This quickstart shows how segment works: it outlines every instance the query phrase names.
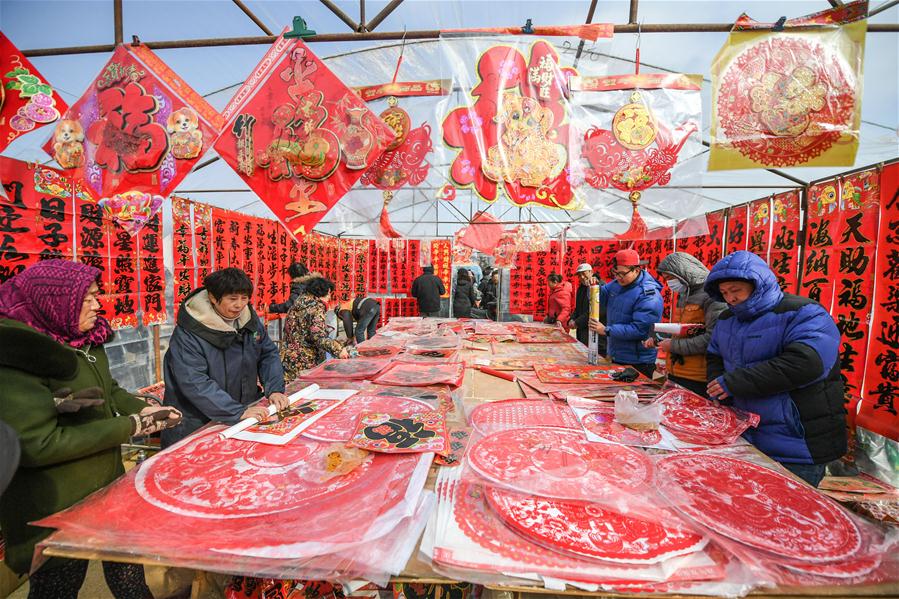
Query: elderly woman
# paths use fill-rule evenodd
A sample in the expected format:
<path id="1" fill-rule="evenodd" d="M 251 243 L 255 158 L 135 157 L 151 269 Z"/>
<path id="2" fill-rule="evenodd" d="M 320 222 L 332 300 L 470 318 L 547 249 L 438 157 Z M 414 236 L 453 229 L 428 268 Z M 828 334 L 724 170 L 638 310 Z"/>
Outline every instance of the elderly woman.
<path id="1" fill-rule="evenodd" d="M 298 299 L 287 315 L 281 357 L 285 373 L 285 380 L 289 381 L 298 378 L 300 371 L 311 368 L 325 361 L 327 352 L 342 359 L 348 358 L 348 352 L 341 343 L 329 337 L 326 316 L 335 286 L 331 281 L 321 277 L 314 277 L 307 282 L 305 291 Z"/>
<path id="2" fill-rule="evenodd" d="M 34 264 L 0 286 L 0 419 L 12 427 L 20 440 L 21 464 L 0 501 L 0 526 L 6 539 L 6 564 L 18 574 L 29 572 L 35 545 L 52 531 L 27 524 L 69 507 L 124 474 L 120 448 L 133 435 L 149 435 L 177 422 L 181 414 L 169 408 L 151 407 L 119 387 L 111 374 L 103 345 L 113 334 L 107 321 L 98 314 L 98 269 L 66 260 L 48 260 Z M 89 562 L 53 558 L 31 575 L 29 598 L 76 598 L 83 582 Z M 106 562 L 102 563 L 107 583 L 115 598 L 142 598 L 151 596 L 144 580 L 143 566 Z"/>

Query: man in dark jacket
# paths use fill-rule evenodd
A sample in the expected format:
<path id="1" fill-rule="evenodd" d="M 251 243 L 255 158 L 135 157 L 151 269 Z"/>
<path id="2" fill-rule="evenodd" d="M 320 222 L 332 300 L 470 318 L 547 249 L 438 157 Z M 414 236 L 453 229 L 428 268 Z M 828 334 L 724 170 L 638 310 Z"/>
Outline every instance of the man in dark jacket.
<path id="1" fill-rule="evenodd" d="M 285 302 L 279 303 L 271 303 L 268 312 L 278 314 L 286 314 L 294 304 L 299 296 L 305 291 L 306 283 L 305 278 L 309 272 L 307 267 L 303 263 L 294 262 L 288 268 L 288 273 L 291 278 L 290 291 L 289 297 Z"/>
<path id="2" fill-rule="evenodd" d="M 644 347 L 643 342 L 648 336 L 654 324 L 661 321 L 663 302 L 660 292 L 662 285 L 642 268 L 639 255 L 635 250 L 625 249 L 616 253 L 612 273 L 615 279 L 602 287 L 600 291 L 600 306 L 605 308 L 607 323 L 590 321 L 590 329 L 607 338 L 608 356 L 614 363 L 628 365 L 651 378 L 654 371 L 657 352 L 655 348 Z"/>
<path id="3" fill-rule="evenodd" d="M 441 300 L 441 296 L 446 293 L 444 285 L 440 278 L 435 275 L 433 266 L 425 266 L 422 274 L 413 281 L 410 294 L 417 299 L 419 309 L 421 317 L 438 317 L 440 314 Z"/>
<path id="4" fill-rule="evenodd" d="M 232 424 L 249 417 L 265 420 L 268 416 L 267 409 L 259 406 L 248 407 L 262 397 L 256 381 L 261 382 L 265 395 L 280 409 L 288 406 L 285 390 L 284 374 L 277 348 L 268 335 L 265 326 L 248 302 L 254 288 L 246 274 L 238 268 L 228 268 L 211 273 L 204 281 L 204 286 L 194 291 L 183 301 L 164 361 L 165 396 L 163 404 L 179 409 L 184 416 L 180 425 L 162 432 L 161 444 L 164 449 L 189 435 L 212 420 Z"/>
<path id="5" fill-rule="evenodd" d="M 705 290 L 714 299 L 725 301 L 729 307 L 720 315 L 708 348 L 708 395 L 759 415 L 761 420 L 757 428 L 746 431 L 743 436 L 757 448 L 812 485 L 817 486 L 824 475 L 826 463 L 842 457 L 847 449 L 846 421 L 839 356 L 840 335 L 832 318 L 822 306 L 811 299 L 783 293 L 773 272 L 761 258 L 747 251 L 737 251 L 725 257 L 714 266 L 706 281 Z"/>
<path id="6" fill-rule="evenodd" d="M 453 310 L 453 316 L 457 318 L 468 318 L 472 317 L 472 308 L 476 307 L 477 299 L 474 287 L 473 276 L 467 268 L 460 268 L 457 270 L 456 287 L 453 294 L 452 306 Z"/>
<path id="7" fill-rule="evenodd" d="M 579 281 L 579 285 L 575 297 L 575 307 L 567 327 L 576 329 L 576 338 L 584 345 L 588 345 L 589 337 L 588 331 L 590 304 L 590 287 L 594 285 L 603 285 L 602 280 L 594 273 L 591 264 L 584 263 L 579 265 L 576 271 Z M 600 336 L 598 347 L 599 355 L 605 355 L 607 348 L 605 337 Z M 601 312 L 600 322 L 606 322 Z"/>

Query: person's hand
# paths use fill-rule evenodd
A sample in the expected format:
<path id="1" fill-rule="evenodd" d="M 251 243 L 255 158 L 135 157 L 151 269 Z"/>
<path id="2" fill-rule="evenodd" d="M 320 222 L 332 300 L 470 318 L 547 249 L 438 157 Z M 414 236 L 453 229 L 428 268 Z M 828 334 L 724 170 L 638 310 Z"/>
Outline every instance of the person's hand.
<path id="1" fill-rule="evenodd" d="M 644 340 L 642 344 L 644 348 L 651 349 L 655 347 L 656 347 L 655 339 L 653 338 L 649 338 L 645 340 Z"/>
<path id="2" fill-rule="evenodd" d="M 283 393 L 277 392 L 269 395 L 268 398 L 271 403 L 275 406 L 278 411 L 280 411 L 288 408 L 290 402 L 288 397 Z"/>
<path id="3" fill-rule="evenodd" d="M 349 357 L 349 353 L 347 349 L 343 347 L 337 356 L 340 359 L 348 359 Z"/>
<path id="4" fill-rule="evenodd" d="M 663 351 L 668 352 L 672 351 L 671 350 L 671 343 L 672 343 L 671 339 L 664 339 L 658 344 L 658 348 Z"/>
<path id="5" fill-rule="evenodd" d="M 71 389 L 67 387 L 63 387 L 53 392 L 53 398 L 58 413 L 73 413 L 78 411 L 83 408 L 102 405 L 105 401 L 102 388 L 96 387 L 90 387 L 73 393 Z"/>
<path id="6" fill-rule="evenodd" d="M 590 318 L 588 326 L 589 330 L 593 331 L 601 335 L 606 335 L 606 327 L 600 321 Z"/>
<path id="7" fill-rule="evenodd" d="M 726 399 L 730 397 L 729 393 L 725 389 L 721 377 L 720 377 L 709 382 L 707 386 L 707 394 L 711 397 L 719 400 Z"/>
<path id="8" fill-rule="evenodd" d="M 250 418 L 254 418 L 261 423 L 266 421 L 270 416 L 267 408 L 265 407 L 256 405 L 247 408 L 244 412 L 241 417 L 242 420 Z"/>
<path id="9" fill-rule="evenodd" d="M 576 326 L 573 320 L 569 320 L 567 323 L 566 328 L 568 330 L 575 328 L 576 328 Z"/>
<path id="10" fill-rule="evenodd" d="M 182 416 L 181 412 L 174 408 L 163 406 L 148 406 L 139 413 L 131 415 L 132 425 L 132 436 L 142 437 L 151 435 L 168 428 L 175 426 L 181 422 Z"/>

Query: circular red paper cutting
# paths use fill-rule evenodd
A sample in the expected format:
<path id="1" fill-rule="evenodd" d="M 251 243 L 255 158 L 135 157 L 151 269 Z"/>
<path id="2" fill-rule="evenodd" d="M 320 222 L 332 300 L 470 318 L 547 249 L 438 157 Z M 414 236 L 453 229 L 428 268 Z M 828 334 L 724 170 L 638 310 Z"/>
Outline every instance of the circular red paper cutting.
<path id="1" fill-rule="evenodd" d="M 624 494 L 636 494 L 644 489 L 652 477 L 652 465 L 648 457 L 641 451 L 618 445 L 588 442 L 581 431 L 549 428 L 525 428 L 491 434 L 475 442 L 469 450 L 469 464 L 481 476 L 492 483 L 526 493 L 570 499 L 599 501 Z"/>
<path id="2" fill-rule="evenodd" d="M 535 427 L 553 427 L 579 430 L 580 426 L 575 415 L 568 406 L 556 404 L 552 401 L 528 400 L 513 399 L 482 404 L 474 409 L 470 415 L 469 420 L 470 425 L 481 434 L 487 434 L 504 430 Z"/>
<path id="3" fill-rule="evenodd" d="M 520 534 L 538 544 L 563 553 L 607 561 L 630 563 L 653 563 L 700 550 L 706 542 L 704 538 L 682 526 L 677 526 L 678 520 L 669 513 L 662 514 L 668 525 L 627 516 L 591 503 L 558 500 L 517 493 L 493 487 L 486 487 L 486 501 L 505 524 Z"/>
<path id="4" fill-rule="evenodd" d="M 608 411 L 592 411 L 583 415 L 582 422 L 584 429 L 606 440 L 624 445 L 635 446 L 648 446 L 655 445 L 661 442 L 662 438 L 658 430 L 637 431 L 624 426 L 615 421 L 613 409 Z"/>
<path id="5" fill-rule="evenodd" d="M 855 105 L 855 79 L 845 62 L 818 42 L 794 37 L 780 36 L 754 44 L 738 55 L 725 70 L 717 94 L 718 118 L 730 144 L 746 157 L 769 166 L 784 166 L 801 165 L 825 152 L 852 128 Z"/>
<path id="6" fill-rule="evenodd" d="M 690 443 L 713 445 L 727 444 L 740 433 L 740 424 L 733 411 L 714 404 L 708 400 L 688 392 L 678 390 L 669 392 L 658 399 L 664 404 L 663 425 L 680 440 Z"/>
<path id="7" fill-rule="evenodd" d="M 174 451 L 163 453 L 140 469 L 135 479 L 136 488 L 144 499 L 160 508 L 185 516 L 219 519 L 251 517 L 288 511 L 320 497 L 330 497 L 344 489 L 386 478 L 394 467 L 388 462 L 365 462 L 349 474 L 322 481 L 322 466 L 316 457 L 326 446 L 315 441 L 297 438 L 282 447 L 218 437 L 221 430 L 213 430 L 197 437 Z"/>
<path id="8" fill-rule="evenodd" d="M 658 490 L 672 501 L 672 505 L 690 517 L 718 533 L 752 547 L 784 557 L 812 563 L 835 561 L 853 556 L 861 545 L 861 535 L 855 524 L 839 506 L 813 489 L 767 468 L 748 462 L 724 456 L 683 454 L 664 458 L 656 464 Z"/>
<path id="9" fill-rule="evenodd" d="M 424 412 L 434 410 L 431 406 L 423 401 L 409 398 L 360 395 L 354 395 L 316 421 L 303 431 L 302 435 L 319 441 L 340 442 L 347 442 L 353 437 L 360 413 L 383 413 L 398 414 Z"/>

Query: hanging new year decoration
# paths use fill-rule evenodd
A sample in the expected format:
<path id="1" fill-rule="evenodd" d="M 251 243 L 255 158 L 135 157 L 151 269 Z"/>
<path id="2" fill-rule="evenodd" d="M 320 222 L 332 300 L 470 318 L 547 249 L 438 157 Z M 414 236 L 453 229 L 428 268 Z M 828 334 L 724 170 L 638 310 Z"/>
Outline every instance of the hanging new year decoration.
<path id="1" fill-rule="evenodd" d="M 709 170 L 774 167 L 819 166 L 852 166 L 858 148 L 861 108 L 861 82 L 866 30 L 867 0 L 862 0 L 804 17 L 788 20 L 780 27 L 754 21 L 744 13 L 736 22 L 727 42 L 717 55 L 712 66 L 713 90 Z"/>
<path id="2" fill-rule="evenodd" d="M 130 234 L 135 234 L 157 213 L 163 201 L 190 171 L 219 133 L 224 120 L 211 106 L 149 49 L 142 45 L 119 45 L 110 59 L 82 97 L 67 111 L 44 148 L 62 166 L 82 178 L 106 216 L 118 223 Z"/>
<path id="3" fill-rule="evenodd" d="M 653 186 L 669 184 L 685 145 L 699 130 L 701 119 L 701 75 L 665 75 L 637 73 L 633 75 L 583 78 L 572 78 L 570 82 L 572 93 L 572 146 L 579 148 L 579 159 L 573 169 L 573 178 L 597 189 L 613 188 L 627 193 L 632 206 L 631 222 L 626 232 L 615 236 L 623 240 L 645 239 L 648 228 L 638 210 L 638 205 L 645 191 Z"/>

